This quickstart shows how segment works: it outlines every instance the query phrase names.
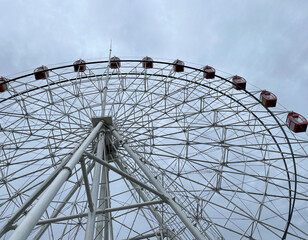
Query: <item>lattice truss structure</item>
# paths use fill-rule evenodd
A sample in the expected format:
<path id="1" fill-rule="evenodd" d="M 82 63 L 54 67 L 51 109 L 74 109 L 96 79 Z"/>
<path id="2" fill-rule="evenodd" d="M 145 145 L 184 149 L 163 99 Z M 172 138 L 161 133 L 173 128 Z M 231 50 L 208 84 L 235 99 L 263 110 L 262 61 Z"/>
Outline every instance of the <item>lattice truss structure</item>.
<path id="1" fill-rule="evenodd" d="M 142 68 L 142 60 L 121 60 L 121 68 L 110 68 L 107 61 L 87 62 L 85 71 L 74 71 L 73 65 L 62 66 L 49 69 L 49 76 L 45 79 L 35 80 L 33 73 L 17 77 L 7 82 L 8 90 L 0 94 L 0 223 L 2 239 L 70 239 L 275 239 L 307 239 L 308 222 L 307 163 L 308 138 L 306 133 L 295 134 L 286 127 L 285 122 L 288 111 L 281 107 L 268 109 L 258 100 L 261 91 L 248 85 L 247 90 L 236 90 L 229 75 L 223 74 L 212 79 L 205 79 L 203 70 L 198 66 L 185 66 L 185 72 L 175 72 L 173 63 L 154 61 L 154 68 Z"/>

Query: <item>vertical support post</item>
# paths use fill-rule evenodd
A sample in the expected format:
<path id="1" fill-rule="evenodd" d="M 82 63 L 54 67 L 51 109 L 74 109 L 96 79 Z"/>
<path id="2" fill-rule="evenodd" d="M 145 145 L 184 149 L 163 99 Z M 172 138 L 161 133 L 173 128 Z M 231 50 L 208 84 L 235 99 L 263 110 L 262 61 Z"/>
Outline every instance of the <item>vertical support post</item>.
<path id="1" fill-rule="evenodd" d="M 110 67 L 110 63 L 112 48 L 112 40 L 110 44 L 109 55 L 108 64 L 106 78 L 106 82 L 104 87 L 103 90 L 102 108 L 102 117 L 105 117 L 105 112 L 107 95 L 108 91 L 108 85 L 110 77 L 109 75 Z M 101 216 L 99 216 L 98 219 L 97 227 L 97 231 L 96 235 L 98 236 L 98 239 L 102 239 L 102 229 L 105 227 L 101 224 L 103 224 L 103 220 Z M 107 154 L 105 154 L 106 149 L 105 142 L 105 137 L 104 135 L 104 140 L 102 145 L 101 146 L 101 151 L 102 151 L 98 157 L 102 157 L 104 161 L 105 159 L 106 158 L 102 156 Z M 106 167 L 103 167 L 102 176 L 102 180 L 104 179 L 104 175 L 105 173 L 104 168 Z M 101 204 L 102 193 L 100 193 L 99 207 Z M 102 192 L 103 187 L 101 185 L 100 191 Z M 99 177 L 99 175 L 97 179 L 101 178 Z M 101 184 L 103 185 L 102 181 Z"/>
<path id="2" fill-rule="evenodd" d="M 108 197 L 109 197 L 107 192 L 108 176 L 108 170 L 104 165 L 103 167 L 103 174 L 104 180 L 102 183 L 102 188 L 103 204 L 102 208 L 104 211 L 107 207 L 108 209 Z M 104 240 L 109 240 L 109 221 L 110 221 L 108 213 L 106 212 L 104 215 Z M 104 161 L 106 158 L 106 153 L 105 156 Z"/>
<path id="3" fill-rule="evenodd" d="M 100 239 L 108 240 L 108 224 L 107 213 L 103 214 L 105 215 L 99 215 L 97 220 L 98 220 L 96 233 L 97 237 L 97 239 L 102 240 Z M 100 193 L 99 204 L 99 208 L 105 210 L 107 207 L 106 201 L 107 201 L 106 185 L 107 183 L 107 169 L 104 165 L 102 168 L 101 183 Z M 103 148 L 103 155 L 102 160 L 104 161 L 108 160 L 105 158 L 107 157 L 106 150 L 106 143 L 105 145 L 106 137 L 104 143 Z M 104 239 L 103 237 L 104 234 Z M 103 231 L 104 229 L 104 233 Z"/>
<path id="4" fill-rule="evenodd" d="M 95 162 L 94 173 L 92 186 L 91 195 L 93 202 L 94 211 L 92 213 L 91 210 L 88 214 L 87 225 L 86 229 L 85 238 L 86 240 L 90 240 L 94 239 L 95 220 L 96 216 L 97 203 L 98 199 L 99 183 L 101 172 L 101 166 L 102 165 L 97 162 Z M 96 156 L 100 158 L 103 156 L 104 141 L 104 137 L 105 137 L 104 133 L 100 133 L 99 138 L 99 140 L 97 148 L 97 152 Z"/>
<path id="5" fill-rule="evenodd" d="M 109 179 L 109 169 L 106 168 L 106 196 L 107 204 L 107 208 L 111 208 L 110 192 Z M 107 212 L 107 216 L 109 224 L 109 237 L 110 235 L 109 239 L 111 240 L 114 240 L 113 233 L 113 227 L 112 216 L 112 212 Z"/>
<path id="6" fill-rule="evenodd" d="M 22 222 L 17 228 L 9 239 L 10 240 L 26 240 L 29 235 L 36 224 L 47 208 L 50 203 L 64 183 L 70 176 L 72 171 L 82 155 L 85 150 L 88 146 L 94 139 L 101 128 L 104 122 L 99 122 L 89 135 L 73 155 L 67 164 L 59 173 L 48 187 L 45 192 L 36 204 L 30 211 L 26 216 Z"/>
<path id="7" fill-rule="evenodd" d="M 130 156 L 136 163 L 143 172 L 148 178 L 151 183 L 155 186 L 157 190 L 161 192 L 166 198 L 168 202 L 168 203 L 173 210 L 182 221 L 192 234 L 197 240 L 205 240 L 206 238 L 200 232 L 192 223 L 188 218 L 183 212 L 181 208 L 172 198 L 162 185 L 156 179 L 152 173 L 136 154 L 134 152 L 114 128 L 110 126 L 109 128 L 116 139 L 118 139 L 120 143 L 123 146 Z M 210 239 L 209 235 L 206 239 Z"/>

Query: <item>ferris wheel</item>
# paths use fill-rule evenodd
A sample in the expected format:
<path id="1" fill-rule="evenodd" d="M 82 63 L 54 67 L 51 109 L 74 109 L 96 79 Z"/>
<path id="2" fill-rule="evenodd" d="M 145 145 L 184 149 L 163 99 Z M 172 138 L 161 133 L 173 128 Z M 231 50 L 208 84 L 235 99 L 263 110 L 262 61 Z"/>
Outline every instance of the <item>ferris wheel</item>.
<path id="1" fill-rule="evenodd" d="M 220 76 L 213 67 L 186 66 L 180 59 L 173 62 L 155 61 L 149 57 L 125 60 L 115 57 L 104 61 L 88 62 L 79 60 L 70 65 L 48 68 L 42 65 L 32 73 L 12 79 L 0 78 L 0 112 L 1 116 L 0 151 L 0 235 L 2 239 L 181 239 L 293 239 L 307 239 L 308 196 L 307 153 L 308 140 L 306 132 L 307 120 L 302 116 L 278 106 L 277 97 L 271 92 L 246 86 L 246 79 L 236 75 Z"/>

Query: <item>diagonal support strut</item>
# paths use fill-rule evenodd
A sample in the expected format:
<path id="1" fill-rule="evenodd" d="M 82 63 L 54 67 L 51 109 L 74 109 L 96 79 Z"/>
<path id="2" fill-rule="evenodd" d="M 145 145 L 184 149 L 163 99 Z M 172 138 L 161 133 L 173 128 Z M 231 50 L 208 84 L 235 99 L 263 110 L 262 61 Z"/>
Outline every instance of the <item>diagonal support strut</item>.
<path id="1" fill-rule="evenodd" d="M 148 178 L 158 191 L 162 193 L 167 200 L 167 202 L 173 210 L 182 221 L 192 234 L 197 240 L 202 240 L 209 239 L 211 238 L 207 235 L 206 237 L 202 235 L 200 231 L 196 228 L 188 218 L 182 211 L 180 206 L 176 203 L 165 189 L 161 184 L 161 183 L 156 180 L 154 176 L 148 168 L 140 159 L 130 147 L 119 134 L 113 126 L 108 127 L 113 135 L 120 143 L 123 146 L 130 156 L 136 163 L 143 172 Z"/>
<path id="2" fill-rule="evenodd" d="M 100 130 L 104 123 L 101 120 L 96 126 L 85 140 L 73 155 L 69 161 L 62 169 L 55 178 L 35 205 L 26 216 L 21 223 L 14 232 L 8 240 L 26 240 L 30 234 L 32 230 L 47 208 L 48 206 L 62 186 L 65 181 L 70 177 L 72 171 L 82 156 L 83 153 L 88 146 L 94 139 Z"/>

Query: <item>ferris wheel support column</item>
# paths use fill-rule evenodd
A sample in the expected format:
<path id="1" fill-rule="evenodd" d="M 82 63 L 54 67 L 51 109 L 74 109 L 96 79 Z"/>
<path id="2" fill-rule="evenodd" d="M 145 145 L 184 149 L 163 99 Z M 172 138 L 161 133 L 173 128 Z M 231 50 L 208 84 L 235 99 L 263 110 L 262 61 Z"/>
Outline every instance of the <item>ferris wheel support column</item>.
<path id="1" fill-rule="evenodd" d="M 116 130 L 116 129 L 111 126 L 109 126 L 109 128 L 114 136 L 120 143 L 123 146 L 130 156 L 136 163 L 148 178 L 158 191 L 162 193 L 166 198 L 168 203 L 173 210 L 182 221 L 192 234 L 197 240 L 201 240 L 210 239 L 208 235 L 206 239 L 200 232 L 192 223 L 188 218 L 182 211 L 180 206 L 176 203 L 165 189 L 156 179 L 152 173 L 141 160 L 142 159 L 135 154 L 135 153 L 124 140 L 119 134 Z"/>
<path id="2" fill-rule="evenodd" d="M 84 152 L 88 146 L 94 139 L 100 130 L 104 123 L 101 120 L 96 126 L 74 154 L 73 155 L 67 164 L 59 173 L 33 208 L 29 212 L 21 223 L 17 228 L 9 239 L 10 240 L 26 240 L 34 227 L 47 208 L 50 203 L 64 183 L 70 176 L 75 166 L 78 162 L 82 156 Z"/>
<path id="3" fill-rule="evenodd" d="M 94 235 L 95 223 L 97 204 L 98 198 L 99 185 L 99 181 L 101 173 L 101 164 L 95 162 L 93 180 L 91 192 L 91 196 L 93 203 L 94 211 L 89 211 L 88 216 L 85 237 L 86 240 L 90 240 L 94 239 Z M 104 142 L 105 135 L 102 133 L 100 133 L 99 138 L 99 140 L 97 148 L 97 152 L 96 156 L 100 158 L 103 156 Z"/>
<path id="4" fill-rule="evenodd" d="M 83 181 L 83 177 L 82 175 L 78 181 L 77 181 L 63 200 L 53 212 L 50 216 L 49 218 L 56 218 L 65 206 L 66 204 L 69 200 L 74 194 L 81 185 Z M 36 235 L 37 236 L 34 236 L 33 240 L 37 240 L 41 239 L 42 236 L 49 226 L 49 224 L 44 224 Z M 88 167 L 87 172 L 87 176 L 92 169 L 93 169 L 94 165 L 95 164 L 92 164 Z"/>
<path id="5" fill-rule="evenodd" d="M 108 182 L 108 169 L 104 166 L 103 165 L 102 170 L 101 188 L 99 205 L 103 212 L 106 208 L 110 207 L 108 197 L 109 199 Z M 104 215 L 100 215 L 98 219 L 97 229 L 97 233 L 98 239 L 110 240 L 109 239 L 109 229 L 110 227 L 110 232 L 111 234 L 112 230 L 110 226 L 111 217 L 110 216 L 110 212 L 105 212 Z M 106 161 L 106 155 L 104 152 L 104 156 L 103 161 Z M 104 229 L 104 234 L 103 232 Z"/>
<path id="6" fill-rule="evenodd" d="M 103 239 L 108 240 L 108 226 L 106 217 L 106 213 L 102 214 L 100 214 L 97 219 L 96 236 L 96 238 L 100 240 Z M 101 184 L 99 202 L 99 208 L 104 210 L 107 208 L 106 201 L 106 193 L 105 189 L 106 189 L 107 169 L 105 166 L 102 166 L 101 170 L 102 170 L 101 180 Z M 106 157 L 107 157 L 106 152 L 106 136 L 105 134 L 104 143 L 102 146 L 103 147 L 102 156 L 102 161 L 106 161 L 107 160 Z M 104 231 L 104 239 L 103 236 L 103 229 Z"/>
<path id="7" fill-rule="evenodd" d="M 108 65 L 106 77 L 106 81 L 103 90 L 103 95 L 101 95 L 102 100 L 101 98 L 102 103 L 101 108 L 102 106 L 102 117 L 105 117 L 106 107 L 106 102 L 108 90 L 108 85 L 110 77 L 109 73 L 110 69 L 110 63 L 112 48 L 112 43 L 111 41 L 109 52 Z M 110 213 L 106 213 L 108 214 L 105 214 L 105 217 L 100 215 L 98 218 L 97 229 L 97 235 L 99 240 L 102 239 L 102 230 L 105 229 L 104 234 L 105 235 L 104 239 L 106 240 L 110 239 L 108 237 L 108 219 L 105 218 L 110 215 Z M 107 183 L 107 178 L 108 170 L 103 165 L 102 170 L 102 180 L 101 178 L 102 183 L 100 189 L 100 195 L 99 206 L 103 205 L 103 208 L 106 208 L 107 206 L 104 201 L 107 201 L 106 196 L 107 192 L 105 190 L 105 186 Z M 104 144 L 102 147 L 103 153 L 103 157 L 102 155 L 104 162 L 106 159 L 106 145 L 104 140 Z"/>
<path id="8" fill-rule="evenodd" d="M 10 219 L 3 227 L 0 231 L 0 238 L 8 231 L 9 231 L 13 224 L 26 210 L 39 196 L 48 186 L 53 180 L 56 176 L 70 159 L 73 154 L 78 148 L 80 146 L 78 146 L 72 151 L 63 159 L 61 163 L 53 173 L 47 177 L 47 178 L 42 184 L 23 204 L 12 216 Z"/>

